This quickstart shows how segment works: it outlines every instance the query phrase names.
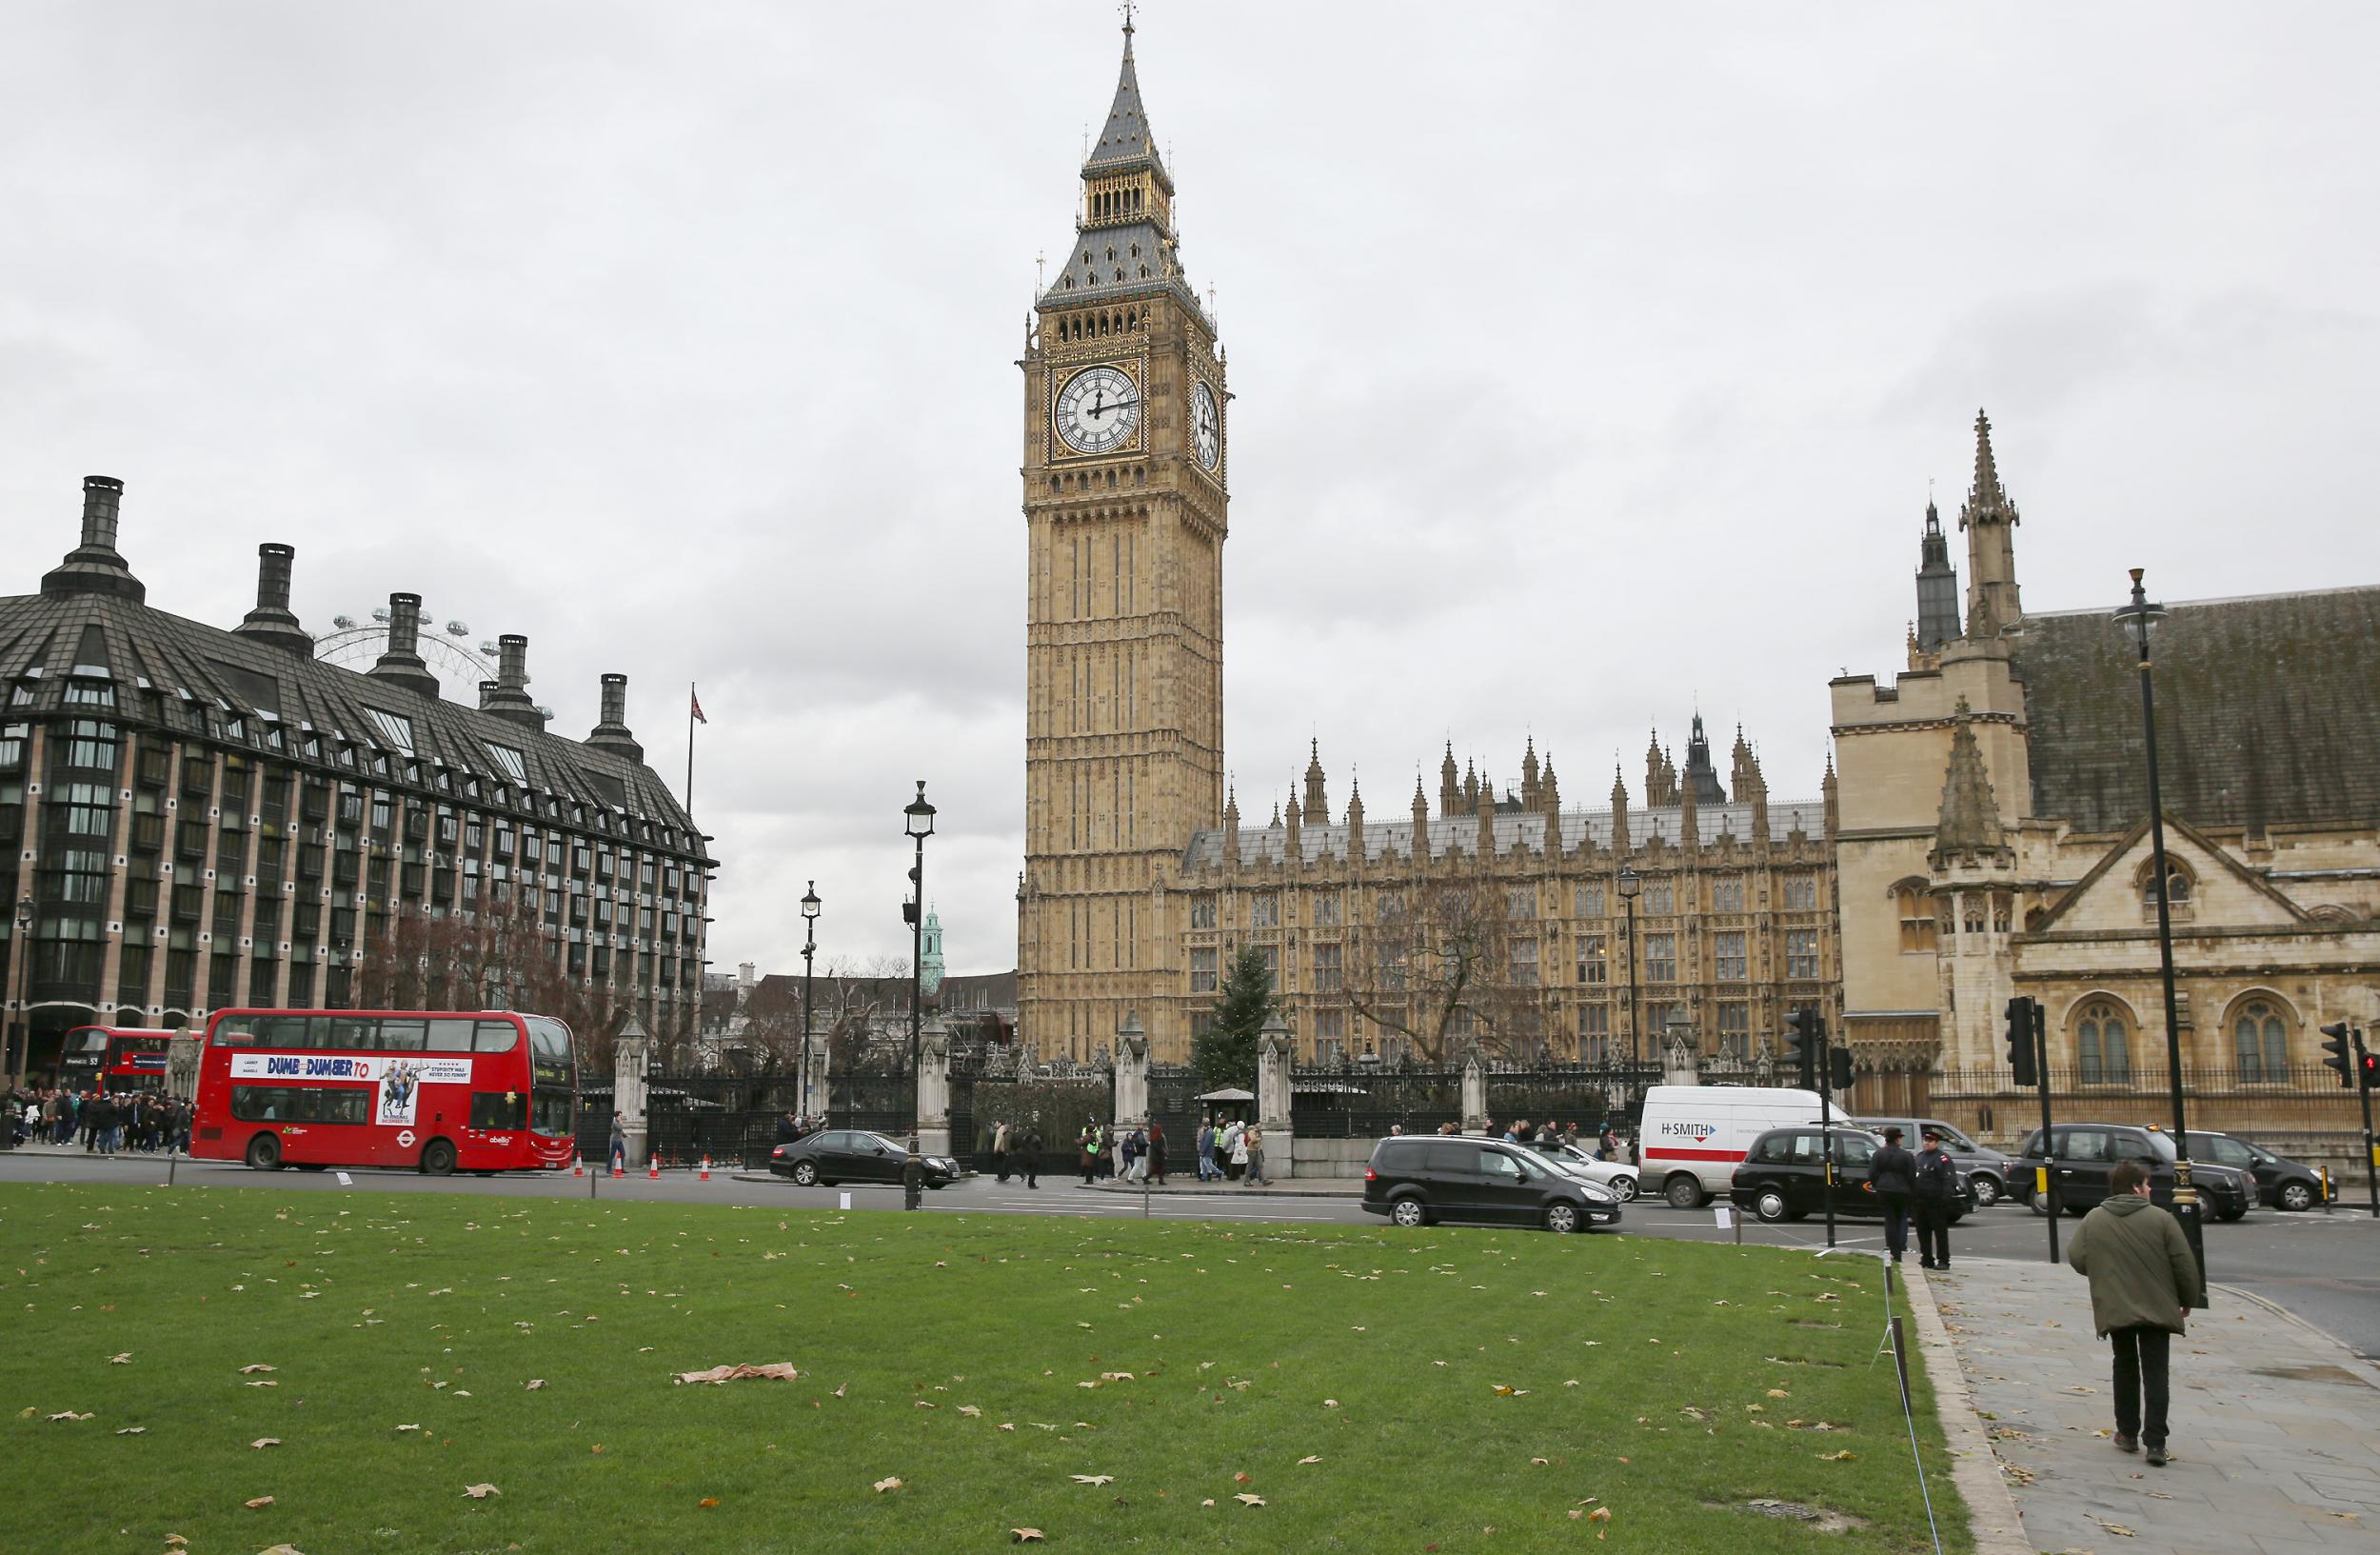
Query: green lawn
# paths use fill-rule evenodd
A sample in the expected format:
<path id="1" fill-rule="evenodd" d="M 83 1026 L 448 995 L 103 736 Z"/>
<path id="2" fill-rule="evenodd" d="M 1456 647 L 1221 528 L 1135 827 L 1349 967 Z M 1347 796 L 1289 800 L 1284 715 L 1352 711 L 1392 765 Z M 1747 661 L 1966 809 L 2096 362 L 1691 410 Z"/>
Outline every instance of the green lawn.
<path id="1" fill-rule="evenodd" d="M 881 1551 L 991 1549 L 1036 1526 L 1053 1548 L 1451 1550 L 1615 1547 L 1655 1551 L 1919 1550 L 1928 1537 L 1889 1361 L 1871 1366 L 1885 1315 L 1875 1266 L 1767 1249 L 1471 1229 L 1220 1226 L 237 1189 L 0 1186 L 0 1426 L 13 1470 L 4 1527 L 10 1549 L 155 1553 L 176 1533 L 199 1555 L 288 1544 L 309 1555 L 383 1551 Z M 1947 1548 L 1970 1547 L 1926 1399 L 1917 1412 Z M 1836 1536 L 1740 1509 L 1762 1497 L 1847 1512 L 1869 1525 Z M 674 1386 L 674 1371 L 783 1360 L 800 1379 Z"/>

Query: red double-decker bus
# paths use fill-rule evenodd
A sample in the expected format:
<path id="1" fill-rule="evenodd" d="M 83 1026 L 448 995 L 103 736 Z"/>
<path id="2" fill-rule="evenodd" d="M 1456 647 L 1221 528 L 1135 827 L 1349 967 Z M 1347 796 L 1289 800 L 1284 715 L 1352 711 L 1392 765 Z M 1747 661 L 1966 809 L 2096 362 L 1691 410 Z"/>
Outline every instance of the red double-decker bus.
<path id="1" fill-rule="evenodd" d="M 92 1026 L 69 1029 L 63 1040 L 59 1068 L 60 1086 L 74 1091 L 164 1090 L 172 1030 Z"/>
<path id="2" fill-rule="evenodd" d="M 571 1161 L 577 1101 L 573 1037 L 565 1023 L 549 1017 L 501 1011 L 230 1010 L 213 1015 L 202 1062 L 190 1154 L 197 1159 L 242 1160 L 254 1168 L 349 1166 L 410 1167 L 433 1175 L 559 1167 Z"/>

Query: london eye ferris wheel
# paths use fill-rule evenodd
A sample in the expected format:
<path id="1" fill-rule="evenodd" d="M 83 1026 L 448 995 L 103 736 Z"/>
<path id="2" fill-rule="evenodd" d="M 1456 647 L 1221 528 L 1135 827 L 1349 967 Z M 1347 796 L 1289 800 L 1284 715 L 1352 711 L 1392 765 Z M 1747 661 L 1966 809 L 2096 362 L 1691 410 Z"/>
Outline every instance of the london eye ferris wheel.
<path id="1" fill-rule="evenodd" d="M 493 678 L 500 651 L 494 641 L 470 642 L 470 628 L 462 620 L 449 620 L 434 630 L 426 607 L 415 648 L 430 671 L 438 677 L 447 697 L 466 707 L 477 705 L 481 682 Z M 321 661 L 360 672 L 367 669 L 387 650 L 389 611 L 386 606 L 373 608 L 364 620 L 345 613 L 333 616 L 331 630 L 315 636 L 315 656 Z M 540 704 L 539 711 L 550 719 L 553 711 Z"/>

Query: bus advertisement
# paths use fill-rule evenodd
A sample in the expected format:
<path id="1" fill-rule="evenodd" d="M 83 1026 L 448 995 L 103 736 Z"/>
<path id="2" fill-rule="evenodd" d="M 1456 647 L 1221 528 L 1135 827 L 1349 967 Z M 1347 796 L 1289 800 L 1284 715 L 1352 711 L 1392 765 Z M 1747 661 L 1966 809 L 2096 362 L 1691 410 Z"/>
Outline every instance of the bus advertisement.
<path id="1" fill-rule="evenodd" d="M 505 1012 L 231 1010 L 213 1015 L 202 1061 L 190 1152 L 196 1159 L 241 1160 L 252 1168 L 355 1166 L 412 1168 L 432 1175 L 557 1168 L 572 1161 L 576 1108 L 575 1045 L 567 1026 L 550 1017 Z"/>
<path id="2" fill-rule="evenodd" d="M 64 1035 L 59 1068 L 59 1086 L 73 1092 L 165 1091 L 169 1046 L 174 1031 L 159 1028 L 130 1028 L 91 1026 L 74 1028 Z"/>

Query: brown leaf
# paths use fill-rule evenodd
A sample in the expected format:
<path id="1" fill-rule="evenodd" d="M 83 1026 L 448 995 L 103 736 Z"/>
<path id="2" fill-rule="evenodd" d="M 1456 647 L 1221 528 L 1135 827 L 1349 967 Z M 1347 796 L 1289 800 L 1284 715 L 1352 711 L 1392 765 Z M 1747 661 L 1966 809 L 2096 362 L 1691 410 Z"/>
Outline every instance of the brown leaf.
<path id="1" fill-rule="evenodd" d="M 251 1364 L 238 1368 L 240 1374 L 244 1375 L 273 1372 L 277 1369 L 274 1366 L 266 1364 Z"/>
<path id="2" fill-rule="evenodd" d="M 51 1422 L 77 1422 L 93 1418 L 93 1414 L 88 1411 L 78 1413 L 71 1410 L 50 1414 L 47 1418 Z"/>
<path id="3" fill-rule="evenodd" d="M 247 1509 L 260 1509 L 274 1505 L 274 1498 L 268 1495 L 248 1500 L 243 1504 Z"/>
<path id="4" fill-rule="evenodd" d="M 1247 1506 L 1262 1506 L 1268 1504 L 1262 1496 L 1243 1492 L 1236 1495 L 1234 1499 Z"/>
<path id="5" fill-rule="evenodd" d="M 833 1392 L 832 1396 L 842 1399 L 845 1396 L 848 1384 L 839 1386 Z"/>
<path id="6" fill-rule="evenodd" d="M 1339 1407 L 1339 1401 L 1335 1399 L 1326 1399 L 1323 1402 L 1323 1406 L 1327 1408 L 1335 1408 Z"/>
<path id="7" fill-rule="evenodd" d="M 541 1390 L 546 1386 L 545 1379 L 538 1378 L 527 1381 L 525 1386 L 525 1390 Z"/>
<path id="8" fill-rule="evenodd" d="M 971 1418 L 980 1417 L 982 1413 L 980 1407 L 970 1405 L 958 1405 L 958 1412 L 963 1416 Z"/>
<path id="9" fill-rule="evenodd" d="M 1588 1513 L 1588 1521 L 1598 1523 L 1607 1523 L 1611 1521 L 1612 1515 L 1609 1506 L 1597 1506 Z"/>
<path id="10" fill-rule="evenodd" d="M 188 1541 L 183 1536 L 174 1533 L 170 1533 L 165 1536 L 165 1543 L 171 1546 L 187 1546 Z"/>
<path id="11" fill-rule="evenodd" d="M 274 1446 L 282 1445 L 281 1439 L 263 1437 L 250 1442 L 251 1448 L 258 1449 Z"/>
<path id="12" fill-rule="evenodd" d="M 122 1352 L 110 1357 L 109 1364 L 116 1365 L 129 1365 L 132 1359 L 132 1352 Z"/>
<path id="13" fill-rule="evenodd" d="M 1298 1460 L 1299 1465 L 1308 1465 L 1318 1464 L 1323 1461 L 1319 1456 L 1308 1456 Z"/>
<path id="14" fill-rule="evenodd" d="M 1251 1476 L 1243 1471 L 1235 1473 L 1234 1477 L 1235 1483 L 1245 1484 L 1251 1483 Z"/>
<path id="15" fill-rule="evenodd" d="M 799 1373 L 792 1364 L 781 1362 L 758 1365 L 745 1364 L 724 1365 L 707 1369 L 675 1374 L 675 1384 L 723 1384 L 732 1380 L 750 1379 L 795 1380 Z"/>
<path id="16" fill-rule="evenodd" d="M 1216 1502 L 1212 1499 L 1205 1499 L 1200 1502 L 1201 1508 L 1210 1508 L 1216 1505 Z"/>
<path id="17" fill-rule="evenodd" d="M 484 1483 L 466 1486 L 462 1494 L 470 1499 L 486 1499 L 491 1496 L 500 1496 L 501 1492 L 495 1485 Z"/>
<path id="18" fill-rule="evenodd" d="M 1012 1432 L 1015 1430 L 1014 1423 L 1002 1423 L 997 1427 L 1000 1431 Z"/>
<path id="19" fill-rule="evenodd" d="M 1075 1474 L 1070 1477 L 1075 1483 L 1096 1486 L 1113 1483 L 1113 1475 L 1094 1475 Z"/>
<path id="20" fill-rule="evenodd" d="M 1823 1461 L 1844 1462 L 1854 1461 L 1856 1457 L 1855 1453 L 1848 1449 L 1844 1449 L 1834 1453 L 1816 1455 Z"/>
<path id="21" fill-rule="evenodd" d="M 1041 1529 L 1027 1527 L 1011 1527 L 1012 1542 L 1019 1544 L 1030 1542 L 1044 1542 L 1044 1535 Z"/>
<path id="22" fill-rule="evenodd" d="M 716 1507 L 721 1504 L 718 1497 L 704 1497 L 698 1502 L 698 1506 L 705 1508 Z"/>
<path id="23" fill-rule="evenodd" d="M 902 1482 L 898 1477 L 890 1477 L 874 1483 L 872 1487 L 878 1494 L 899 1489 L 902 1486 Z"/>

